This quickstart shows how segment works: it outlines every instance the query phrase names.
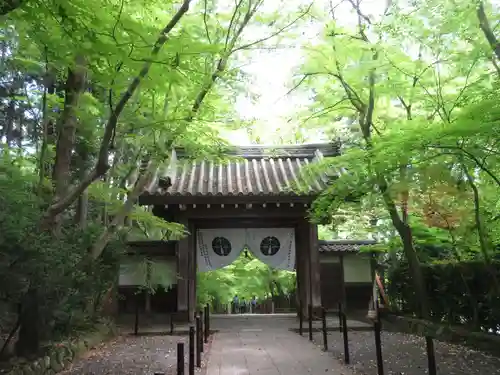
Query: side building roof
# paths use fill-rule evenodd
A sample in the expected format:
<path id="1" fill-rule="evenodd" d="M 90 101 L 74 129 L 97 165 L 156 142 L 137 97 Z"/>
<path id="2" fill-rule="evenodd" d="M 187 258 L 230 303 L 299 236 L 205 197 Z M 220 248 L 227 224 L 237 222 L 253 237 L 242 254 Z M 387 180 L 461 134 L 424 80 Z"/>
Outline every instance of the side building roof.
<path id="1" fill-rule="evenodd" d="M 372 246 L 378 243 L 374 240 L 329 240 L 331 241 L 320 240 L 318 243 L 318 249 L 320 253 L 357 253 L 362 246 Z"/>

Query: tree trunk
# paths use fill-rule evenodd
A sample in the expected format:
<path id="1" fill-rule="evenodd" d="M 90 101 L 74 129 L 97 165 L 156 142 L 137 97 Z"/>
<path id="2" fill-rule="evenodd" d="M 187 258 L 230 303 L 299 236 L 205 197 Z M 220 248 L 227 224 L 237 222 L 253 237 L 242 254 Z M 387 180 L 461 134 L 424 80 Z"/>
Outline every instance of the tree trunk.
<path id="1" fill-rule="evenodd" d="M 88 190 L 84 190 L 79 197 L 75 217 L 75 224 L 79 226 L 82 229 L 86 227 L 87 223 L 88 211 L 88 207 L 89 199 Z M 88 172 L 87 169 L 89 156 L 88 151 L 86 147 L 80 143 L 76 143 L 76 151 L 77 155 L 76 160 L 78 171 L 79 169 L 80 180 L 82 180 Z"/>
<path id="2" fill-rule="evenodd" d="M 78 125 L 77 116 L 77 109 L 80 97 L 85 87 L 86 76 L 85 61 L 82 55 L 75 58 L 75 67 L 69 68 L 66 82 L 64 108 L 59 120 L 58 129 L 58 138 L 56 146 L 56 155 L 53 176 L 55 187 L 56 201 L 66 194 L 71 183 L 70 178 L 72 153 L 74 146 L 75 137 Z"/>
<path id="3" fill-rule="evenodd" d="M 22 0 L 2 0 L 0 6 L 0 15 L 6 15 L 12 11 L 13 11 L 18 8 L 22 5 L 24 1 Z"/>
<path id="4" fill-rule="evenodd" d="M 493 31 L 487 18 L 484 7 L 484 4 L 481 0 L 478 5 L 477 11 L 477 15 L 480 25 L 480 27 L 492 50 L 500 61 L 500 44 Z"/>
<path id="5" fill-rule="evenodd" d="M 12 144 L 15 139 L 15 100 L 11 99 L 8 106 L 6 110 L 6 125 L 5 123 L 6 132 L 5 130 L 6 136 L 6 142 L 9 147 L 13 145 Z"/>
<path id="6" fill-rule="evenodd" d="M 17 354 L 24 357 L 35 354 L 39 351 L 40 341 L 40 334 L 39 330 L 40 326 L 39 315 L 39 307 L 38 292 L 35 286 L 30 286 L 25 296 L 24 296 L 20 311 L 19 320 L 20 324 L 19 337 L 16 348 Z"/>
<path id="7" fill-rule="evenodd" d="M 415 291 L 416 299 L 419 307 L 417 311 L 418 317 L 421 318 L 426 319 L 430 317 L 430 313 L 428 301 L 428 297 L 424 279 L 420 263 L 414 246 L 411 228 L 408 223 L 404 222 L 398 213 L 396 205 L 389 192 L 387 183 L 384 177 L 378 174 L 377 178 L 377 182 L 385 204 L 391 218 L 391 220 L 399 235 L 402 241 L 403 246 L 403 250 L 407 259 L 409 266 Z"/>
<path id="8" fill-rule="evenodd" d="M 483 229 L 482 220 L 481 221 L 480 202 L 479 192 L 474 180 L 474 179 L 468 171 L 468 167 L 464 164 L 462 159 L 461 164 L 462 169 L 471 188 L 473 192 L 474 202 L 474 214 L 476 226 L 477 231 L 479 240 L 480 248 L 484 258 L 485 263 L 489 264 L 491 262 L 491 258 L 488 249 L 488 244 L 487 235 Z"/>
<path id="9" fill-rule="evenodd" d="M 89 198 L 87 189 L 79 196 L 78 201 L 76 216 L 76 222 L 79 227 L 83 229 L 85 228 L 87 223 L 88 207 Z"/>

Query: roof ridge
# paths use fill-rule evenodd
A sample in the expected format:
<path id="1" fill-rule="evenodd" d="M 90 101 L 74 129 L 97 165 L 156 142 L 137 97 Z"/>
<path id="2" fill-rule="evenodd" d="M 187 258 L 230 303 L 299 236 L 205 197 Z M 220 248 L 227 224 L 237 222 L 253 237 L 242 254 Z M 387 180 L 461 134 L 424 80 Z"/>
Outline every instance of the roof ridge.
<path id="1" fill-rule="evenodd" d="M 318 153 L 326 157 L 333 156 L 338 156 L 340 153 L 340 142 L 330 142 L 328 143 L 311 143 L 295 145 L 254 145 L 244 146 L 232 145 L 225 147 L 226 155 L 231 156 L 237 156 L 250 159 L 253 158 L 276 158 L 281 157 L 302 158 L 314 159 L 318 154 Z M 184 147 L 176 147 L 174 150 L 179 158 L 183 158 L 186 156 Z"/>

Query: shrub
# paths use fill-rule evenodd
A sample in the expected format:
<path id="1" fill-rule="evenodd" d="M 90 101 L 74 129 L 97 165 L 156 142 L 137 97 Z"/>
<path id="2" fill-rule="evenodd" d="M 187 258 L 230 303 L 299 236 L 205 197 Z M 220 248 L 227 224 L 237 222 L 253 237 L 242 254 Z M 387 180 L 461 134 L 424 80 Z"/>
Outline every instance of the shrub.
<path id="1" fill-rule="evenodd" d="M 427 289 L 432 320 L 445 323 L 470 325 L 477 329 L 497 332 L 500 327 L 500 293 L 495 281 L 500 278 L 500 261 L 494 261 L 490 266 L 481 261 L 467 261 L 465 262 L 441 262 L 436 264 L 422 265 Z M 403 313 L 416 314 L 418 302 L 412 287 L 410 272 L 406 264 L 402 264 L 398 267 L 393 269 L 389 273 L 388 293 L 393 303 L 397 304 Z"/>

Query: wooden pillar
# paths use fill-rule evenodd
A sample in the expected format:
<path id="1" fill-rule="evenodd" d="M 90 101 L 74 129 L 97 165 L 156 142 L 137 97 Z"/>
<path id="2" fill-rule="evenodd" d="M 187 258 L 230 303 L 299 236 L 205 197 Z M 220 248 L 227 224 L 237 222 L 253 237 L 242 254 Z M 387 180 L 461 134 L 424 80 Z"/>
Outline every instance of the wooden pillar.
<path id="1" fill-rule="evenodd" d="M 145 311 L 147 314 L 151 313 L 151 295 L 149 291 L 150 290 L 147 290 L 145 296 Z"/>
<path id="2" fill-rule="evenodd" d="M 189 311 L 189 264 L 190 242 L 190 235 L 181 239 L 177 243 L 177 310 L 182 315 L 186 314 L 186 319 Z M 182 220 L 180 223 L 184 225 L 188 230 L 188 224 L 187 220 Z"/>
<path id="3" fill-rule="evenodd" d="M 318 234 L 317 225 L 315 224 L 308 223 L 308 227 L 309 245 L 308 249 L 309 251 L 309 256 L 310 288 L 310 293 L 311 295 L 309 299 L 313 307 L 315 314 L 320 314 L 322 305 L 321 296 L 321 284 L 320 263 L 319 259 L 318 238 Z"/>
<path id="4" fill-rule="evenodd" d="M 347 297 L 345 281 L 344 264 L 344 254 L 340 253 L 339 255 L 340 259 L 340 263 L 341 281 L 341 302 L 345 310 L 347 307 Z"/>
<path id="5" fill-rule="evenodd" d="M 378 299 L 378 288 L 376 285 L 376 279 L 375 281 L 376 275 L 376 268 L 377 262 L 376 253 L 371 251 L 370 256 L 370 257 L 371 279 L 373 292 L 372 303 L 372 307 L 375 311 L 377 304 L 376 306 L 376 302 Z"/>
<path id="6" fill-rule="evenodd" d="M 302 234 L 304 238 L 304 244 L 302 248 L 303 253 L 303 257 L 302 259 L 303 263 L 304 275 L 304 283 L 303 283 L 305 291 L 305 306 L 306 312 L 305 316 L 308 316 L 308 305 L 312 303 L 312 293 L 311 295 L 312 289 L 312 279 L 310 275 L 311 268 L 310 263 L 310 246 L 307 225 L 303 228 Z"/>
<path id="7" fill-rule="evenodd" d="M 307 308 L 310 303 L 313 307 L 315 314 L 319 313 L 322 305 L 321 298 L 321 280 L 317 230 L 317 225 L 309 223 L 305 218 L 299 223 L 297 232 L 298 246 L 297 252 L 300 272 L 299 276 L 301 299 L 303 302 L 304 316 L 307 316 Z"/>
<path id="8" fill-rule="evenodd" d="M 188 292 L 188 301 L 189 321 L 194 323 L 195 317 L 197 297 L 196 291 L 197 277 L 197 260 L 196 229 L 194 223 L 189 223 L 188 229 L 190 234 L 189 237 L 189 269 Z"/>
<path id="9" fill-rule="evenodd" d="M 304 223 L 301 222 L 296 228 L 296 258 L 297 280 L 297 289 L 298 299 L 302 308 L 302 313 L 304 318 L 307 317 L 308 309 L 308 296 L 309 284 L 308 280 L 307 245 L 307 239 Z"/>

